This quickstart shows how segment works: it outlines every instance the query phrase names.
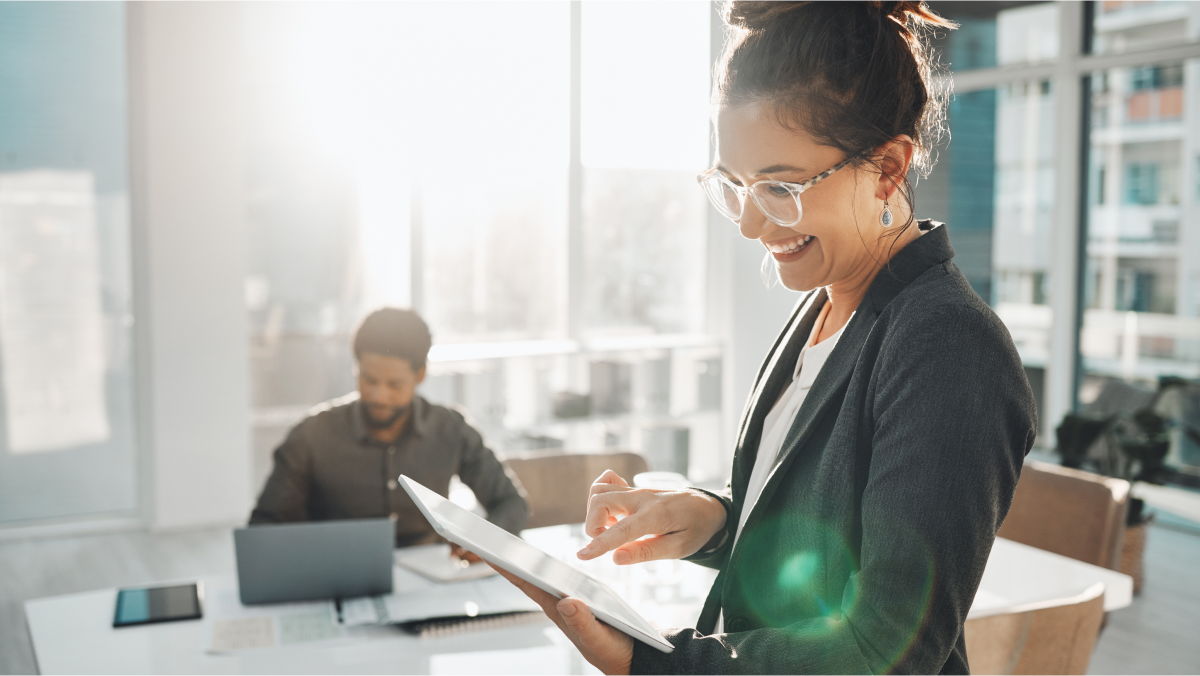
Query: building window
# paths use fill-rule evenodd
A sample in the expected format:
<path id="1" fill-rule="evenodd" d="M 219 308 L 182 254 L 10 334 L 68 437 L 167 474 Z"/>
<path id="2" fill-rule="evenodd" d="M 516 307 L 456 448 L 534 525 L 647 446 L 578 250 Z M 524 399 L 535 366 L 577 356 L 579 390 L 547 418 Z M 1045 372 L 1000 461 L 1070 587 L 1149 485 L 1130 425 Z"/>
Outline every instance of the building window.
<path id="1" fill-rule="evenodd" d="M 1159 187 L 1159 165 L 1155 163 L 1130 163 L 1127 167 L 1126 190 L 1126 204 L 1151 205 L 1158 203 Z"/>
<path id="2" fill-rule="evenodd" d="M 1133 90 L 1158 89 L 1183 86 L 1183 64 L 1174 64 L 1166 66 L 1154 66 L 1131 69 L 1131 85 Z"/>

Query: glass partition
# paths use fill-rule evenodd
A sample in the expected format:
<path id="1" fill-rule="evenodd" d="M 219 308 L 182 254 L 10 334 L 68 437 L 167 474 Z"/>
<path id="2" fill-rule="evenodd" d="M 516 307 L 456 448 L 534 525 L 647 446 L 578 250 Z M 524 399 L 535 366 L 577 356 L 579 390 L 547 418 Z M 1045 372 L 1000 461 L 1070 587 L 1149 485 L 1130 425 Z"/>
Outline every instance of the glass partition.
<path id="1" fill-rule="evenodd" d="M 133 397 L 131 255 L 129 204 L 125 9 L 123 3 L 0 3 L 0 526 L 93 516 L 137 516 L 139 476 Z"/>

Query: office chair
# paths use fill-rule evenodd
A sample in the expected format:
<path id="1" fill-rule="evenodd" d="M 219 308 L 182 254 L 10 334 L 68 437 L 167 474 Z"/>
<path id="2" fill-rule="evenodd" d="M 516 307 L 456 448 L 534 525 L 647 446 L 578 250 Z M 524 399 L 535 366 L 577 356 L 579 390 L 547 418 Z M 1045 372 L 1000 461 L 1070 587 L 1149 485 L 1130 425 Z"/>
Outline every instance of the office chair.
<path id="1" fill-rule="evenodd" d="M 1010 510 L 997 535 L 1001 537 L 1088 563 L 1115 570 L 1119 569 L 1130 487 L 1129 482 L 1043 462 L 1027 461 L 1023 468 Z"/>
<path id="2" fill-rule="evenodd" d="M 591 453 L 566 453 L 562 451 L 540 451 L 505 459 L 508 465 L 516 475 L 525 489 L 531 516 L 526 527 L 531 528 L 584 522 L 590 486 L 606 469 L 611 469 L 631 484 L 634 475 L 648 470 L 647 462 L 642 454 L 629 452 Z"/>
<path id="3" fill-rule="evenodd" d="M 1104 583 L 1097 583 L 1078 596 L 1032 607 L 1028 610 L 969 619 L 964 628 L 968 661 L 972 674 L 1086 674 L 1103 615 Z"/>

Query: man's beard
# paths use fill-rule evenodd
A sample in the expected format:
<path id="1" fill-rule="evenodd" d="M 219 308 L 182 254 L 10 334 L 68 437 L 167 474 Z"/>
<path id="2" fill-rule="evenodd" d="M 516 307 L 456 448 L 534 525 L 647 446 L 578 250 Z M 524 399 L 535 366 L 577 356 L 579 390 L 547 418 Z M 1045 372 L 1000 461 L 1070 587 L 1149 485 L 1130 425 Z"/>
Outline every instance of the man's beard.
<path id="1" fill-rule="evenodd" d="M 364 416 L 367 427 L 377 430 L 390 428 L 406 414 L 407 414 L 412 404 L 400 407 L 394 407 L 391 414 L 386 419 L 382 420 L 376 418 L 372 415 L 369 407 L 364 410 L 365 416 Z"/>

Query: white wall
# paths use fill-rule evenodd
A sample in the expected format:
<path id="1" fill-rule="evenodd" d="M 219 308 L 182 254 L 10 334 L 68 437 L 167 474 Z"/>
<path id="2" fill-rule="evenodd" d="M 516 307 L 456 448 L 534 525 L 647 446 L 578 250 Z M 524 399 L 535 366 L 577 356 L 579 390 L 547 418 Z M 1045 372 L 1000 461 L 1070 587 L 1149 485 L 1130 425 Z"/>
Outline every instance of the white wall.
<path id="1" fill-rule="evenodd" d="M 728 473 L 742 413 L 759 368 L 769 349 L 788 318 L 800 294 L 788 290 L 775 281 L 774 262 L 770 270 L 770 287 L 763 283 L 760 270 L 765 250 L 759 242 L 744 240 L 731 222 L 710 210 L 710 242 L 712 249 L 710 256 L 710 284 L 718 288 L 711 288 L 714 325 L 713 329 L 726 343 L 725 422 L 725 455 L 723 461 Z"/>
<path id="2" fill-rule="evenodd" d="M 161 529 L 245 521 L 251 504 L 247 331 L 243 295 L 245 270 L 245 176 L 240 74 L 241 10 L 237 3 L 129 2 L 131 158 L 134 202 L 135 282 L 138 324 L 141 446 L 148 463 L 143 482 L 151 527 Z"/>

